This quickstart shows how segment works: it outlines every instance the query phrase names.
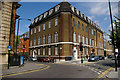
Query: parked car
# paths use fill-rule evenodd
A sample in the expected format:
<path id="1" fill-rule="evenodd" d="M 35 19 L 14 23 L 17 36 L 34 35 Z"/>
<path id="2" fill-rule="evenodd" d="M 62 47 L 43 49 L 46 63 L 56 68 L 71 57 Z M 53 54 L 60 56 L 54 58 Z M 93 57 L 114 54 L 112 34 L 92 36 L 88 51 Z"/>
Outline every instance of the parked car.
<path id="1" fill-rule="evenodd" d="M 54 58 L 46 57 L 37 57 L 37 61 L 40 62 L 54 62 Z"/>
<path id="2" fill-rule="evenodd" d="M 99 61 L 99 57 L 97 56 L 91 56 L 88 60 L 88 62 L 93 61 Z"/>
<path id="3" fill-rule="evenodd" d="M 97 56 L 99 57 L 99 60 L 104 60 L 105 58 L 105 57 L 101 55 Z"/>
<path id="4" fill-rule="evenodd" d="M 37 58 L 33 57 L 28 57 L 28 60 L 31 61 L 37 61 Z"/>
<path id="5" fill-rule="evenodd" d="M 109 59 L 115 58 L 114 57 L 113 55 L 109 55 L 108 58 Z"/>
<path id="6" fill-rule="evenodd" d="M 37 57 L 37 61 L 39 62 L 43 62 L 43 59 L 45 59 L 45 57 Z"/>

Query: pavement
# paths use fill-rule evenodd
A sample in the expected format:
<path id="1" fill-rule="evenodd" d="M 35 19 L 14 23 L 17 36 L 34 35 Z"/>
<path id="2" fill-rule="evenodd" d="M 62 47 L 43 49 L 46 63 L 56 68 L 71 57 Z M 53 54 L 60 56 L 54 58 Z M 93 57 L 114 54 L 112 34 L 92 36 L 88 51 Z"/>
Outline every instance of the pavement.
<path id="1" fill-rule="evenodd" d="M 41 69 L 47 67 L 47 65 L 43 64 L 30 61 L 26 61 L 23 66 L 19 67 L 20 66 L 13 66 L 9 68 L 11 69 L 6 69 L 2 70 L 2 75 L 0 75 L 1 76 L 12 74 L 19 73 L 23 72 L 30 71 L 38 69 Z"/>

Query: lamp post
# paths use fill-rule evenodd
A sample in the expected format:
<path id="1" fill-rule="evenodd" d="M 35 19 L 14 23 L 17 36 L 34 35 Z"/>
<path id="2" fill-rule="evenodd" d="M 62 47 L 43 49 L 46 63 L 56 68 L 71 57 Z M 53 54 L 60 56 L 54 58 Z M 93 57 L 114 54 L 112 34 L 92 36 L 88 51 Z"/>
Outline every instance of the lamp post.
<path id="1" fill-rule="evenodd" d="M 115 46 L 114 41 L 114 37 L 113 24 L 112 16 L 111 7 L 110 0 L 108 0 L 109 4 L 109 9 L 111 22 L 112 32 L 112 38 L 113 50 L 115 58 L 115 71 L 117 71 L 117 61 L 115 51 Z"/>
<path id="2" fill-rule="evenodd" d="M 24 20 L 22 19 L 26 20 L 31 21 L 31 19 L 22 18 L 18 18 L 18 24 L 17 29 L 17 33 L 16 46 L 16 51 L 15 51 L 17 55 L 17 50 L 18 38 L 19 28 L 19 24 L 20 20 Z"/>
<path id="3" fill-rule="evenodd" d="M 60 60 L 60 55 L 62 48 L 61 46 L 60 48 L 59 51 L 60 49 L 59 54 L 59 62 Z"/>

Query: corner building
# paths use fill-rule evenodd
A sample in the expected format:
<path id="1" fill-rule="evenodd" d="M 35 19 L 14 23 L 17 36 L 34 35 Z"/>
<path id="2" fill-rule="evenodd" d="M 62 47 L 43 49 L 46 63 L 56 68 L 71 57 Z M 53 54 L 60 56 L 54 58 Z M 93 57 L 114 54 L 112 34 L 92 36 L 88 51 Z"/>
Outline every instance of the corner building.
<path id="1" fill-rule="evenodd" d="M 94 49 L 95 50 L 94 55 L 104 55 L 103 42 L 103 33 L 99 26 L 92 21 L 68 2 L 62 2 L 60 3 L 34 19 L 30 26 L 29 25 L 30 31 L 30 41 L 29 45 L 30 45 L 29 49 L 30 55 L 34 57 L 41 56 L 46 56 L 46 57 L 50 56 L 54 58 L 59 59 L 59 58 L 63 60 L 66 58 L 64 57 L 70 57 L 75 60 L 81 58 L 81 54 L 83 55 L 83 57 L 87 55 L 90 56 L 91 54 L 92 49 Z M 84 46 L 82 54 L 80 51 L 79 46 L 80 42 L 83 42 L 83 46 Z"/>

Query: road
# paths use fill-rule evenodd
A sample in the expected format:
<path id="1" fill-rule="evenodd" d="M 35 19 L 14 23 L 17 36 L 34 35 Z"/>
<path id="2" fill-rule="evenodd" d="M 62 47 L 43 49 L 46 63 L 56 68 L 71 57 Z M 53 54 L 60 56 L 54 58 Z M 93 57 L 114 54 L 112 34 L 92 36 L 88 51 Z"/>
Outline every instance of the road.
<path id="1" fill-rule="evenodd" d="M 77 62 L 68 63 L 60 64 L 44 63 L 44 64 L 49 66 L 49 68 L 42 70 L 25 73 L 17 75 L 10 76 L 8 77 L 4 77 L 7 78 L 17 78 L 17 79 L 18 80 L 18 78 L 35 78 L 35 79 L 40 78 L 87 78 L 89 80 L 90 78 L 92 79 L 96 78 L 105 71 L 114 65 L 114 61 L 113 61 L 109 59 L 105 60 L 95 62 L 97 63 L 84 64 L 86 65 L 80 64 L 76 64 L 79 62 L 75 61 Z M 37 64 L 39 64 L 39 62 L 34 62 Z"/>

